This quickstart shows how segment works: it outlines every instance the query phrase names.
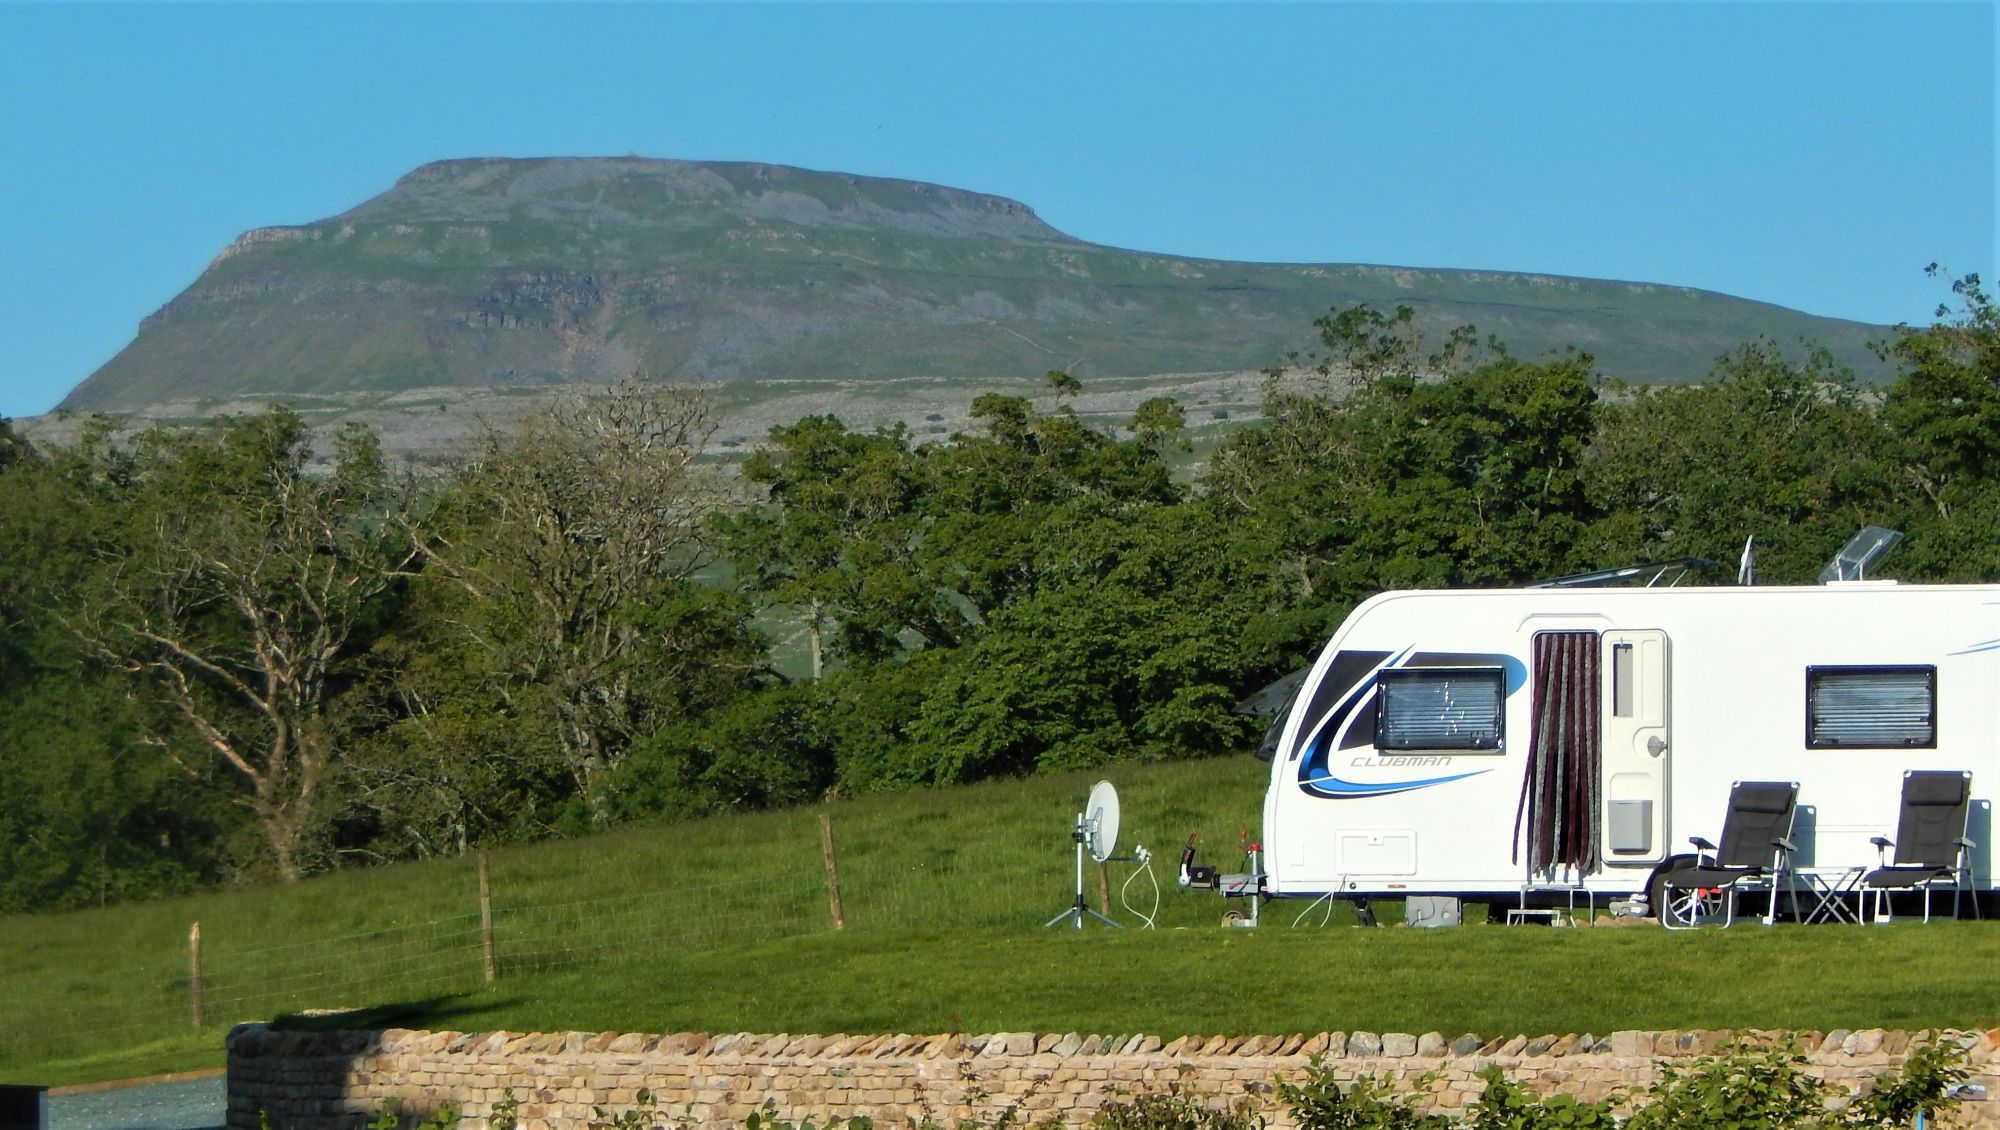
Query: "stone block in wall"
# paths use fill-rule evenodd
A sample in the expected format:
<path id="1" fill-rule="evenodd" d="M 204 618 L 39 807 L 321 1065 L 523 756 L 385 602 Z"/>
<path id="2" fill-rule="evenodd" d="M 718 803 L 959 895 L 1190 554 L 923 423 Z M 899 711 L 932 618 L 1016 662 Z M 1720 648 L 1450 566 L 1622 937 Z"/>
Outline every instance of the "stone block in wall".
<path id="1" fill-rule="evenodd" d="M 1618 1080 L 1593 1076 L 1583 1082 L 1576 1092 L 1579 1100 L 1588 1103 L 1595 1103 L 1607 1100 L 1620 1090 L 1622 1080 Z"/>
<path id="2" fill-rule="evenodd" d="M 1610 1052 L 1613 1056 L 1621 1058 L 1638 1058 L 1650 1055 L 1654 1045 L 1655 1033 L 1635 1030 L 1621 1030 L 1613 1032 L 1610 1038 Z"/>
<path id="3" fill-rule="evenodd" d="M 1348 1034 L 1345 1054 L 1350 1057 L 1373 1057 L 1381 1054 L 1383 1049 L 1381 1036 L 1375 1033 L 1363 1031 L 1356 1031 Z"/>
<path id="4" fill-rule="evenodd" d="M 841 1035 L 834 1038 L 815 1053 L 817 1058 L 826 1059 L 838 1058 L 846 1055 L 866 1039 L 861 1036 Z"/>
<path id="5" fill-rule="evenodd" d="M 1842 1051 L 1849 1056 L 1864 1056 L 1871 1055 L 1882 1050 L 1885 1040 L 1886 1034 L 1881 1028 L 1856 1031 L 1850 1034 L 1843 1044 Z"/>

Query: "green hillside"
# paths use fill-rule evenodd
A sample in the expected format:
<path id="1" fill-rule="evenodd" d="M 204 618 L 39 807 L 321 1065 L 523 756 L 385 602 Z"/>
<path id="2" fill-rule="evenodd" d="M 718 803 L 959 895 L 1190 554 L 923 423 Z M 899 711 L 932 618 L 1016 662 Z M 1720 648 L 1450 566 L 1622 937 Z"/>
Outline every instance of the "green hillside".
<path id="1" fill-rule="evenodd" d="M 74 913 L 0 919 L 0 1081 L 54 1084 L 216 1066 L 231 1023 L 315 1009 L 332 1013 L 296 1023 L 445 1029 L 828 1032 L 1051 1031 L 1177 1034 L 1353 1030 L 1498 1034 L 1710 1027 L 1988 1026 L 2000 1018 L 1990 1000 L 1963 993 L 1963 971 L 2000 957 L 2000 936 L 1976 922 L 1858 928 L 1777 926 L 1685 935 L 1643 926 L 1582 930 L 1470 925 L 1454 930 L 1355 929 L 1350 911 L 1273 902 L 1255 931 L 1218 928 L 1226 904 L 1212 892 L 1176 892 L 1171 878 L 1180 843 L 1199 832 L 1205 861 L 1240 867 L 1239 832 L 1254 837 L 1265 766 L 1242 757 L 1115 770 L 1124 803 L 1122 845 L 1150 847 L 1163 893 L 1153 931 L 1124 906 L 1150 911 L 1154 890 L 1134 862 L 1110 864 L 1111 907 L 1126 931 L 1042 927 L 1071 901 L 1071 821 L 1094 777 L 1069 775 L 828 803 L 824 806 L 652 827 L 495 852 L 490 858 L 499 980 L 483 983 L 475 863 L 465 858 L 343 871 L 299 883 Z M 833 827 L 846 929 L 831 929 L 817 813 Z M 205 1025 L 192 1026 L 187 935 L 197 921 L 203 936 Z M 1830 964 L 1872 975 L 1827 978 Z"/>
<path id="2" fill-rule="evenodd" d="M 1647 382 L 1699 379 L 1719 354 L 1758 338 L 1818 341 L 1868 376 L 1883 372 L 1867 345 L 1886 331 L 1687 288 L 1521 274 L 1348 265 L 1249 264 L 1184 258 L 1097 246 L 1055 231 L 1021 203 L 940 186 L 763 165 L 619 159 L 452 160 L 418 168 L 381 196 L 325 221 L 250 231 L 217 257 L 195 283 L 143 322 L 134 341 L 70 395 L 63 409 L 129 411 L 170 401 L 445 388 L 476 389 L 612 379 L 641 366 L 663 376 L 709 380 L 1016 379 L 1063 367 L 1086 379 L 1248 370 L 1266 366 L 1308 338 L 1312 319 L 1338 306 L 1408 304 L 1433 328 L 1470 323 L 1528 357 L 1574 346 L 1596 355 L 1602 372 Z"/>

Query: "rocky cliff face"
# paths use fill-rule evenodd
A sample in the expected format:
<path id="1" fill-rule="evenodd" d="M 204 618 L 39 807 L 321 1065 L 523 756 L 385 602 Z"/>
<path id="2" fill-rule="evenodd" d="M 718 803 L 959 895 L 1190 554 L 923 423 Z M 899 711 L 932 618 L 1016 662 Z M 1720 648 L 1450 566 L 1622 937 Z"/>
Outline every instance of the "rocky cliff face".
<path id="1" fill-rule="evenodd" d="M 1016 201 L 932 185 L 755 164 L 562 158 L 454 160 L 419 167 L 382 195 L 323 222 L 250 231 L 217 256 L 197 282 L 143 322 L 134 341 L 65 400 L 69 410 L 130 410 L 169 400 L 442 387 L 472 388 L 605 380 L 637 368 L 688 379 L 1009 378 L 1065 367 L 1085 377 L 1255 369 L 1308 340 L 1311 320 L 1334 306 L 1409 304 L 1433 324 L 1471 323 L 1526 355 L 1571 346 L 1593 351 L 1605 371 L 1640 380 L 1697 379 L 1717 354 L 1759 336 L 1817 339 L 1860 368 L 1876 365 L 1865 345 L 1879 330 L 1681 288 L 1520 275 L 1346 266 L 1259 265 L 1185 259 L 1099 247 L 1057 232 Z"/>

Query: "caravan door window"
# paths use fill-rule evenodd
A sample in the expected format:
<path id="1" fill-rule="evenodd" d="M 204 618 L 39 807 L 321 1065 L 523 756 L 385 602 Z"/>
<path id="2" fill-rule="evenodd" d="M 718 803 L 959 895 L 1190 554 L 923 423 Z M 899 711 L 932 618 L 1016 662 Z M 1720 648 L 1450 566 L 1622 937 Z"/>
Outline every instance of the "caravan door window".
<path id="1" fill-rule="evenodd" d="M 1375 746 L 1379 751 L 1496 751 L 1501 750 L 1504 682 L 1500 668 L 1396 668 L 1378 674 Z"/>
<path id="2" fill-rule="evenodd" d="M 1807 746 L 1814 749 L 1878 748 L 1936 748 L 1935 666 L 1816 666 L 1807 668 Z"/>

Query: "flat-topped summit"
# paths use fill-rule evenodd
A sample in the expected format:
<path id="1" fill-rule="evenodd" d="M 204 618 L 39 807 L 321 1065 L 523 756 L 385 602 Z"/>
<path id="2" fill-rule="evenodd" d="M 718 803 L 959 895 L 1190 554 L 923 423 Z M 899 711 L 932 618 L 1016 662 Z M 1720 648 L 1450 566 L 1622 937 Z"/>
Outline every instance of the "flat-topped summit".
<path id="1" fill-rule="evenodd" d="M 1000 197 L 912 181 L 816 172 L 787 166 L 742 162 L 703 162 L 629 157 L 603 158 L 460 159 L 429 163 L 405 175 L 388 191 L 325 223 L 443 223 L 528 221 L 641 228 L 754 227 L 761 224 L 860 231 L 889 231 L 936 237 L 1066 245 L 1080 242 L 1042 223 L 1027 205 Z"/>
<path id="2" fill-rule="evenodd" d="M 1756 337 L 1816 339 L 1865 372 L 1880 369 L 1865 345 L 1882 330 L 1686 288 L 1509 273 L 1364 266 L 1233 263 L 1107 248 L 1063 234 L 1016 200 L 929 184 L 762 164 L 621 158 L 450 159 L 418 167 L 380 195 L 322 221 L 249 231 L 220 253 L 196 282 L 143 322 L 135 341 L 69 395 L 65 409 L 132 410 L 170 400 L 531 385 L 608 379 L 636 369 L 699 380 L 934 377 L 977 382 L 1067 368 L 1084 377 L 1254 370 L 1309 339 L 1312 319 L 1337 306 L 1408 304 L 1433 325 L 1469 323 L 1529 356 L 1572 345 L 1593 352 L 1604 372 L 1639 380 L 1699 379 L 1716 356 Z"/>

